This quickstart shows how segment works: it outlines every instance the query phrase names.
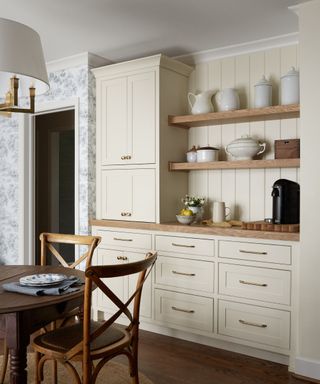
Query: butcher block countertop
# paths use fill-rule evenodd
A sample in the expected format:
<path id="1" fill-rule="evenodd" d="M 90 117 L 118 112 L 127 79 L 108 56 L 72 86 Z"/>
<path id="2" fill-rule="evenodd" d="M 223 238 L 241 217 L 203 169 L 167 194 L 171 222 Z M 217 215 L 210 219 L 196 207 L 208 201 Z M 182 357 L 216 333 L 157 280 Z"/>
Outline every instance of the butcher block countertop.
<path id="1" fill-rule="evenodd" d="M 205 235 L 225 236 L 264 239 L 291 241 L 299 241 L 299 233 L 279 232 L 248 230 L 237 227 L 227 228 L 211 227 L 199 224 L 183 225 L 176 222 L 157 224 L 153 223 L 125 221 L 109 220 L 100 220 L 94 219 L 89 222 L 93 226 L 102 226 L 114 228 L 120 228 L 142 230 L 187 233 Z"/>

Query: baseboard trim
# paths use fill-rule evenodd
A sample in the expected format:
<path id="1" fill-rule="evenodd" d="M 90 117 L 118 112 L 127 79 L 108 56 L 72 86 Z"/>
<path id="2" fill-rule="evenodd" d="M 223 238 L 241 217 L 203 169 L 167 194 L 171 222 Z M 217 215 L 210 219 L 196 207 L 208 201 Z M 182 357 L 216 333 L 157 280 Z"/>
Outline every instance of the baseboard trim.
<path id="1" fill-rule="evenodd" d="M 294 367 L 294 374 L 300 377 L 310 381 L 311 379 L 316 383 L 320 383 L 320 361 L 318 360 L 309 359 L 300 357 L 296 357 Z"/>

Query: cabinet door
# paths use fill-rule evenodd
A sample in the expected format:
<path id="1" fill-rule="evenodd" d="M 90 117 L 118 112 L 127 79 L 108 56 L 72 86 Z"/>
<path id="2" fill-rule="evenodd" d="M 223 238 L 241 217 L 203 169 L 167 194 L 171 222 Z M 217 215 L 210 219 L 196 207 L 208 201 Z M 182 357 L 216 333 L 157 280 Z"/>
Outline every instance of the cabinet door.
<path id="1" fill-rule="evenodd" d="M 142 294 L 140 309 L 140 316 L 150 318 L 152 317 L 152 270 L 144 284 Z M 138 274 L 134 274 L 129 276 L 129 280 L 128 285 L 129 293 L 128 291 L 129 297 L 135 291 L 137 282 Z M 145 258 L 145 253 L 124 252 L 126 257 L 127 255 L 129 262 L 133 262 L 141 260 Z M 131 308 L 132 310 L 132 305 Z"/>
<path id="2" fill-rule="evenodd" d="M 120 164 L 124 163 L 123 156 L 127 155 L 128 149 L 127 145 L 128 141 L 127 112 L 127 77 L 116 79 L 101 82 L 101 100 L 97 99 L 98 121 L 101 131 L 101 142 L 97 144 L 100 145 L 101 161 L 101 165 Z"/>
<path id="3" fill-rule="evenodd" d="M 122 251 L 110 250 L 98 248 L 97 252 L 97 256 L 92 264 L 97 265 L 109 265 L 120 264 L 124 262 L 122 258 L 120 260 L 119 257 L 124 257 Z M 122 301 L 126 300 L 127 296 L 128 285 L 127 280 L 121 277 L 116 277 L 114 278 L 104 279 L 104 281 L 107 285 Z M 110 313 L 114 313 L 118 308 L 99 290 L 94 290 L 94 300 L 98 309 Z"/>
<path id="4" fill-rule="evenodd" d="M 156 182 L 154 169 L 133 169 L 129 170 L 102 170 L 101 178 L 102 183 L 101 187 L 102 191 L 101 195 L 102 219 L 108 219 L 121 220 L 154 222 L 156 214 L 155 211 L 155 200 Z"/>
<path id="5" fill-rule="evenodd" d="M 156 155 L 156 94 L 155 71 L 145 73 L 131 76 L 128 77 L 128 154 L 132 157 L 128 162 L 133 164 L 146 163 L 155 163 Z"/>

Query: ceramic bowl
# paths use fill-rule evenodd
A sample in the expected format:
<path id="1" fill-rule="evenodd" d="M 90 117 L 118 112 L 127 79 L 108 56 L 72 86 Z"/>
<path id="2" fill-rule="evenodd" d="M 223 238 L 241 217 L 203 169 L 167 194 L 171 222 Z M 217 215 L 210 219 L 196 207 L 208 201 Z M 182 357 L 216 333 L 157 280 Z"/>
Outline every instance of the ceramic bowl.
<path id="1" fill-rule="evenodd" d="M 176 215 L 177 221 L 182 224 L 186 225 L 190 225 L 194 220 L 194 216 L 196 215 L 187 216 L 181 215 Z"/>

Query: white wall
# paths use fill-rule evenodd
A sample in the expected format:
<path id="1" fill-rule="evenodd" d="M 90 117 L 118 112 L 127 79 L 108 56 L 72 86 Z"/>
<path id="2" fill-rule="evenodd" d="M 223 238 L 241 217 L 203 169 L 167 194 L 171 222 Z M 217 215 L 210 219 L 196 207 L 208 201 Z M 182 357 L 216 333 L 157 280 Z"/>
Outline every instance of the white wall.
<path id="1" fill-rule="evenodd" d="M 298 12 L 299 16 L 301 71 L 301 153 L 302 160 L 301 169 L 301 246 L 300 269 L 300 298 L 298 340 L 298 356 L 296 360 L 295 372 L 301 375 L 320 379 L 320 245 L 319 226 L 318 219 L 320 211 L 320 187 L 319 164 L 320 118 L 319 110 L 320 70 L 320 1 L 316 0 L 300 6 Z"/>
<path id="2" fill-rule="evenodd" d="M 233 218 L 247 221 L 264 219 L 266 217 L 272 217 L 272 208 L 271 187 L 278 178 L 285 178 L 299 182 L 299 169 L 267 169 L 265 170 L 226 170 L 196 171 L 190 172 L 189 185 L 189 193 L 204 196 L 209 200 L 206 215 L 209 217 L 213 201 L 225 201 L 227 206 L 231 208 Z M 279 101 L 279 86 L 281 76 L 287 73 L 291 66 L 299 67 L 298 58 L 298 47 L 296 44 L 285 47 L 270 49 L 252 53 L 239 55 L 197 64 L 195 70 L 191 76 L 189 85 L 192 92 L 197 92 L 205 90 L 216 90 L 232 87 L 236 88 L 240 94 L 241 108 L 252 108 L 254 104 L 254 85 L 264 74 L 271 79 L 273 86 L 273 104 L 277 105 Z M 274 159 L 273 143 L 275 139 L 285 139 L 299 137 L 299 119 L 288 119 L 263 122 L 257 122 L 220 125 L 190 129 L 189 138 L 189 148 L 193 145 L 209 145 L 221 147 L 220 159 L 226 159 L 224 148 L 228 143 L 244 134 L 248 134 L 257 139 L 268 144 L 268 149 L 263 157 L 267 159 Z"/>

